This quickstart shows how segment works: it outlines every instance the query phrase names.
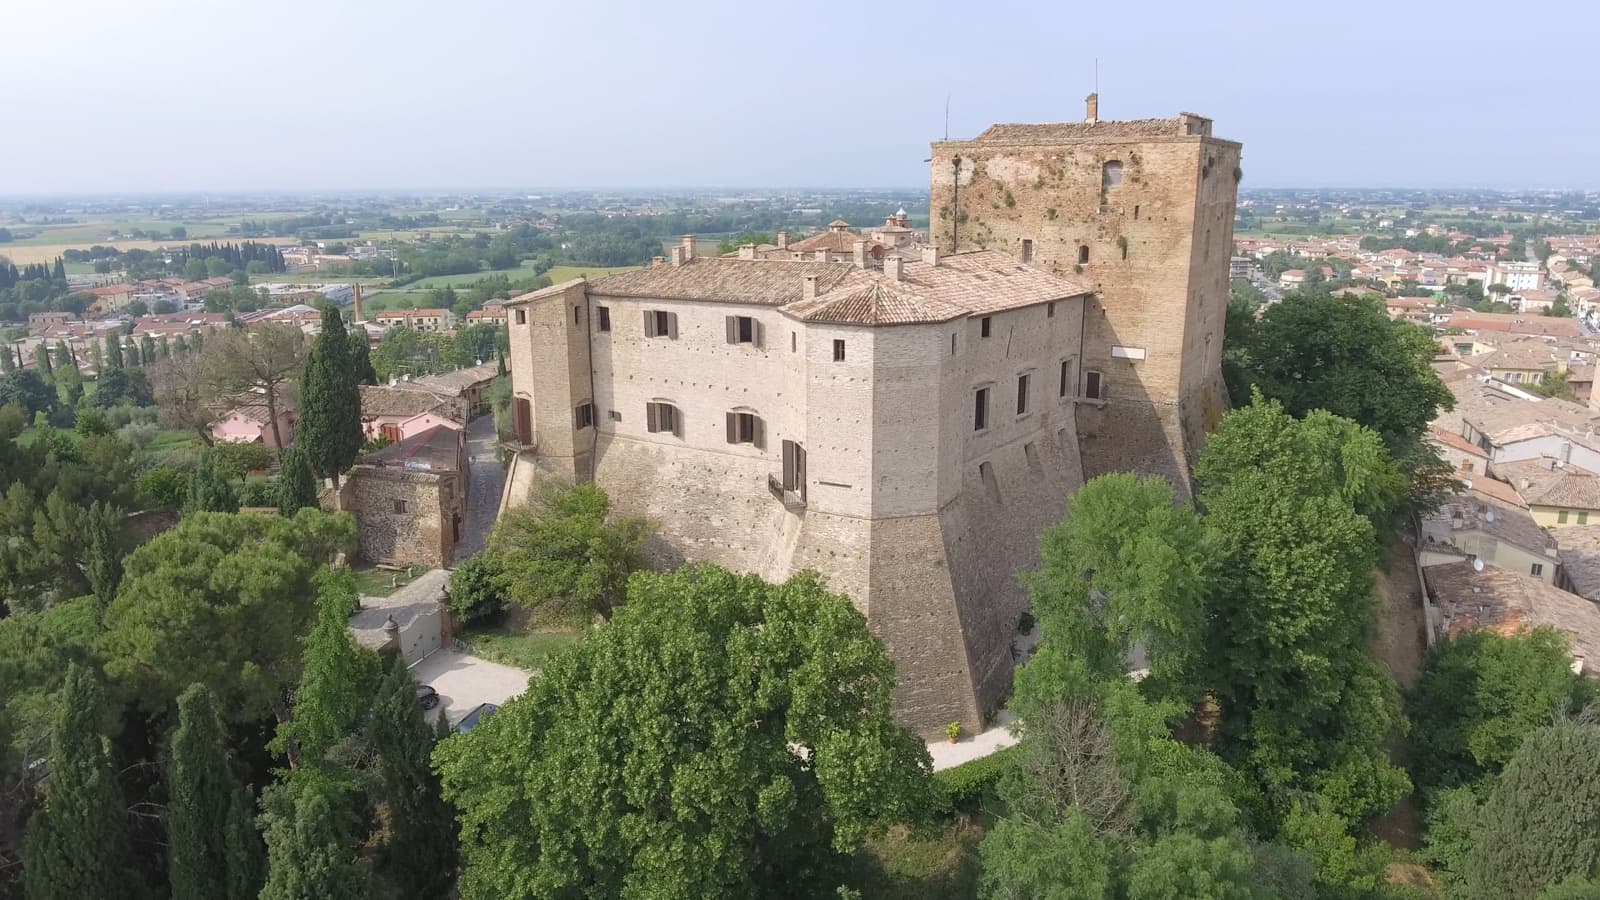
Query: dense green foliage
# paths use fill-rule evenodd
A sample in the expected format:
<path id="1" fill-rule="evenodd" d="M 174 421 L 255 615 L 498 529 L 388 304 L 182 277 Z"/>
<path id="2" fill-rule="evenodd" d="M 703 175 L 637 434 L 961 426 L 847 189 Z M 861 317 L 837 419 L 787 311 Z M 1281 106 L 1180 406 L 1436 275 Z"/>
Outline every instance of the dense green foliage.
<path id="1" fill-rule="evenodd" d="M 236 513 L 241 508 L 238 497 L 214 454 L 208 454 L 190 475 L 188 491 L 184 503 L 184 515 L 202 512 L 225 513 Z"/>
<path id="2" fill-rule="evenodd" d="M 823 896 L 839 883 L 833 860 L 878 823 L 918 819 L 930 802 L 927 752 L 919 740 L 894 725 L 890 711 L 894 665 L 847 598 L 827 593 L 816 576 L 804 573 L 779 586 L 702 564 L 665 575 L 636 574 L 614 619 L 575 648 L 553 656 L 525 692 L 471 732 L 449 739 L 435 754 L 448 797 L 461 809 L 463 870 L 460 886 L 464 898 Z"/>
<path id="3" fill-rule="evenodd" d="M 356 375 L 350 354 L 350 343 L 340 314 L 334 306 L 326 305 L 322 313 L 322 330 L 314 342 L 301 379 L 300 417 L 295 440 L 308 455 L 314 472 L 320 477 L 332 478 L 337 486 L 338 477 L 355 462 L 364 440 L 360 416 L 360 399 Z"/>
<path id="4" fill-rule="evenodd" d="M 347 624 L 358 603 L 353 578 L 348 571 L 322 570 L 317 577 L 317 622 L 304 643 L 302 674 L 295 696 L 292 716 L 280 725 L 271 748 L 298 764 L 307 761 L 320 760 L 349 737 L 364 716 L 381 676 L 381 663 L 375 652 L 356 643 Z"/>
<path id="5" fill-rule="evenodd" d="M 277 487 L 277 503 L 280 514 L 292 518 L 300 508 L 318 508 L 316 479 L 308 456 L 304 450 L 297 446 L 291 446 L 283 455 Z"/>
<path id="6" fill-rule="evenodd" d="M 383 811 L 378 819 L 387 825 L 378 841 L 377 870 L 397 895 L 422 900 L 446 895 L 456 879 L 457 831 L 453 808 L 443 800 L 439 775 L 433 770 L 431 757 L 436 744 L 436 732 L 428 726 L 416 697 L 416 684 L 402 658 L 395 654 L 388 659 L 383 679 L 376 691 L 367 728 L 373 761 L 370 782 L 373 798 Z"/>
<path id="7" fill-rule="evenodd" d="M 234 773 L 225 749 L 226 730 L 217 713 L 211 691 L 197 683 L 186 690 L 178 699 L 178 725 L 172 736 L 168 781 L 169 798 L 167 818 L 169 886 L 173 900 L 251 900 L 260 889 L 261 842 L 248 818 L 252 802 L 247 790 Z"/>
<path id="8" fill-rule="evenodd" d="M 488 552 L 479 552 L 459 564 L 451 574 L 448 595 L 450 609 L 462 623 L 467 624 L 493 619 L 502 613 L 505 603 L 498 557 Z"/>
<path id="9" fill-rule="evenodd" d="M 495 578 L 505 599 L 531 608 L 555 601 L 566 601 L 608 617 L 623 598 L 630 574 L 643 566 L 642 548 L 649 529 L 642 520 L 610 516 L 609 499 L 602 489 L 592 483 L 544 490 L 530 506 L 506 510 L 497 521 L 487 548 L 497 572 Z"/>
<path id="10" fill-rule="evenodd" d="M 358 858 L 356 848 L 360 823 L 348 785 L 315 769 L 301 769 L 269 787 L 263 796 L 263 819 L 268 855 L 268 877 L 260 900 L 367 900 L 371 895 L 371 869 L 366 860 Z"/>
<path id="11" fill-rule="evenodd" d="M 136 896 L 143 890 L 132 871 L 132 856 L 126 828 L 127 809 L 101 723 L 105 710 L 101 692 L 92 672 L 75 665 L 68 671 L 47 759 L 50 776 L 41 807 L 29 818 L 25 846 L 26 893 L 29 900 L 70 900 Z"/>

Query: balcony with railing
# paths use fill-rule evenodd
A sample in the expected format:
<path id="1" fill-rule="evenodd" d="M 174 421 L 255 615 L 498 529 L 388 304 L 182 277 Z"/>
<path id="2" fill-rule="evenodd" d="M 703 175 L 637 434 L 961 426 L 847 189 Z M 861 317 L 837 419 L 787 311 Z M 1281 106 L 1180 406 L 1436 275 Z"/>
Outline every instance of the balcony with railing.
<path id="1" fill-rule="evenodd" d="M 778 476 L 769 474 L 767 481 L 769 492 L 787 508 L 793 510 L 803 510 L 806 506 L 806 500 L 803 492 L 786 489 L 782 479 Z"/>

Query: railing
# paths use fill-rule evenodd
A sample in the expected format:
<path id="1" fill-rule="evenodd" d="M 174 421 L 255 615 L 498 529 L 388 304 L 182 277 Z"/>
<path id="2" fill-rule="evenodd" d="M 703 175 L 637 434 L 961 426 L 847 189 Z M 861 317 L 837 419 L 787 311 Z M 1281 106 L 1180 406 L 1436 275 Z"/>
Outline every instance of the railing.
<path id="1" fill-rule="evenodd" d="M 781 479 L 774 475 L 769 474 L 767 481 L 768 491 L 788 509 L 806 509 L 806 500 L 802 493 L 785 488 Z"/>

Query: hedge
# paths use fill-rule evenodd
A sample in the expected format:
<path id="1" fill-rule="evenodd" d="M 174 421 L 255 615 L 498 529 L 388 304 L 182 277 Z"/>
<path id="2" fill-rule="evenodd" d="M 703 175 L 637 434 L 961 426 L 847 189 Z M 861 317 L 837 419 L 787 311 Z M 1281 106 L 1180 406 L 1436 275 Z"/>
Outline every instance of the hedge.
<path id="1" fill-rule="evenodd" d="M 992 796 L 1001 777 L 1017 765 L 1018 749 L 1015 745 L 991 754 L 933 774 L 941 795 L 941 811 L 947 815 L 977 812 L 986 798 Z"/>

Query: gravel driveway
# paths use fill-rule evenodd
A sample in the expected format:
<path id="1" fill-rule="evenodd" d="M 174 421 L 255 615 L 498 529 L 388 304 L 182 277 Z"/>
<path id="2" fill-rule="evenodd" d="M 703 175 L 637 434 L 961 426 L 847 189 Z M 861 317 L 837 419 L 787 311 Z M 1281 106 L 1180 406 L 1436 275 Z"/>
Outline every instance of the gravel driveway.
<path id="1" fill-rule="evenodd" d="M 526 690 L 531 673 L 526 671 L 451 650 L 439 650 L 416 665 L 411 671 L 417 683 L 434 686 L 441 698 L 441 703 L 427 714 L 428 722 L 434 722 L 439 714 L 444 714 L 453 725 L 478 705 L 486 702 L 501 705 Z"/>

